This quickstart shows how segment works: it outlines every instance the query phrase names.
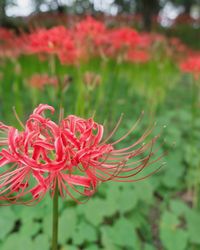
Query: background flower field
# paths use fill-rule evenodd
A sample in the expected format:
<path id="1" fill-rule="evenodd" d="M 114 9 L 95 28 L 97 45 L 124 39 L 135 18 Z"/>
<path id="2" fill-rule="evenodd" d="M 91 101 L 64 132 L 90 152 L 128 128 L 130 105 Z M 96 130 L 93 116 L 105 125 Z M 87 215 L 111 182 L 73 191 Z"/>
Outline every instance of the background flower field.
<path id="1" fill-rule="evenodd" d="M 44 17 L 39 15 L 27 21 L 17 29 L 0 27 L 0 113 L 1 121 L 21 129 L 14 113 L 24 122 L 35 107 L 41 103 L 46 103 L 53 106 L 59 111 L 60 105 L 65 109 L 65 115 L 74 114 L 87 118 L 94 116 L 96 121 L 105 125 L 107 136 L 123 113 L 123 118 L 118 132 L 113 139 L 117 139 L 130 129 L 144 110 L 144 115 L 133 134 L 120 144 L 125 147 L 141 136 L 149 125 L 155 123 L 153 135 L 161 134 L 156 147 L 156 154 L 161 155 L 166 154 L 155 165 L 145 170 L 146 175 L 161 165 L 159 172 L 139 182 L 125 183 L 104 183 L 98 187 L 98 192 L 84 204 L 77 204 L 70 198 L 59 201 L 59 250 L 121 250 L 200 250 L 200 227 L 200 65 L 200 24 L 196 21 L 177 23 L 173 27 L 166 29 L 154 24 L 152 32 L 141 30 L 137 21 L 132 26 L 131 19 L 123 19 L 123 14 L 109 19 L 101 16 L 93 17 L 88 15 L 78 16 L 71 16 L 70 22 L 63 18 L 63 13 L 54 19 L 53 26 L 48 15 Z M 50 197 L 46 197 L 35 206 L 0 206 L 0 249 L 5 250 L 41 249 L 46 250 L 50 249 L 52 204 Z M 52 115 L 53 120 L 58 121 L 58 115 Z"/>

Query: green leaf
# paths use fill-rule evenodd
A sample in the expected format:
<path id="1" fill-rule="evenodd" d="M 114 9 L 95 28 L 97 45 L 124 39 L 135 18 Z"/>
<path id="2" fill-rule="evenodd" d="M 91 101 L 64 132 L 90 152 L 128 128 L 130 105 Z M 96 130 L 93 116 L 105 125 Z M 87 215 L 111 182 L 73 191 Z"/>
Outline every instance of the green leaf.
<path id="1" fill-rule="evenodd" d="M 184 146 L 184 159 L 188 164 L 189 165 L 194 167 L 192 168 L 198 168 L 200 161 L 199 148 L 196 143 L 195 146 L 194 146 L 190 144 Z M 200 175 L 198 171 L 196 171 L 195 174 L 199 176 Z"/>
<path id="2" fill-rule="evenodd" d="M 185 250 L 187 245 L 188 239 L 188 232 L 180 228 L 181 223 L 180 222 L 177 216 L 175 214 L 165 211 L 167 212 L 164 212 L 161 218 L 160 229 L 160 236 L 163 244 L 166 248 L 168 250 L 175 250 L 173 249 L 180 250 Z"/>
<path id="3" fill-rule="evenodd" d="M 51 204 L 50 199 L 49 197 L 45 197 L 44 200 L 43 200 L 35 206 L 31 207 L 32 206 L 13 206 L 12 208 L 15 214 L 22 222 L 26 223 L 26 221 L 30 221 L 31 220 L 44 218 L 46 215 L 51 213 L 51 206 L 48 204 Z"/>
<path id="4" fill-rule="evenodd" d="M 106 206 L 106 201 L 103 199 L 93 198 L 95 199 L 91 199 L 88 203 L 83 206 L 81 206 L 82 212 L 84 212 L 85 217 L 89 222 L 95 226 L 99 225 L 103 220 L 104 218 L 108 213 L 109 207 Z"/>
<path id="5" fill-rule="evenodd" d="M 185 215 L 190 209 L 185 203 L 179 200 L 174 200 L 170 201 L 170 206 L 171 210 L 174 214 L 178 216 Z"/>
<path id="6" fill-rule="evenodd" d="M 73 236 L 77 223 L 77 216 L 75 210 L 70 208 L 66 208 L 62 213 L 60 217 L 59 218 L 59 241 L 62 245 L 63 244 Z"/>
<path id="7" fill-rule="evenodd" d="M 146 219 L 144 215 L 144 213 L 142 213 L 141 209 L 135 209 L 129 217 L 129 221 L 130 219 L 135 229 L 140 228 L 144 225 L 146 225 Z"/>
<path id="8" fill-rule="evenodd" d="M 134 208 L 136 207 L 138 201 L 138 197 L 135 191 L 132 186 L 132 183 L 131 185 L 126 183 L 125 185 L 113 187 L 110 189 L 108 189 L 108 194 L 106 207 L 107 207 L 109 211 L 113 208 L 113 213 L 117 211 L 124 213 L 130 211 Z M 108 212 L 107 216 L 110 215 Z"/>
<path id="9" fill-rule="evenodd" d="M 48 237 L 44 234 L 41 234 L 39 235 L 34 239 L 33 244 L 33 249 L 38 250 L 36 249 L 49 250 L 50 244 Z"/>
<path id="10" fill-rule="evenodd" d="M 144 249 L 145 250 L 156 250 L 156 249 L 153 245 L 147 244 L 145 244 Z"/>
<path id="11" fill-rule="evenodd" d="M 189 235 L 189 238 L 192 243 L 200 244 L 200 239 L 199 235 L 200 229 L 200 213 L 195 211 L 191 211 L 193 210 L 189 211 L 188 211 L 186 215 L 187 226 Z"/>
<path id="12" fill-rule="evenodd" d="M 140 182 L 134 183 L 134 195 L 136 195 L 137 196 L 139 200 L 144 201 L 146 202 L 144 203 L 148 203 L 151 204 L 153 200 L 153 193 L 154 189 L 153 184 L 150 182 L 151 181 L 146 179 L 146 180 Z"/>
<path id="13" fill-rule="evenodd" d="M 73 243 L 77 245 L 83 244 L 85 242 L 93 242 L 97 240 L 97 233 L 95 228 L 89 224 L 83 221 L 77 226 L 77 227 L 75 231 L 73 233 Z"/>
<path id="14" fill-rule="evenodd" d="M 91 245 L 85 248 L 85 250 L 99 250 L 99 247 L 98 246 L 93 244 L 94 245 Z"/>
<path id="15" fill-rule="evenodd" d="M 105 226 L 101 227 L 101 238 L 103 246 L 104 246 L 105 250 L 107 249 L 112 250 L 116 250 L 118 249 L 114 243 L 112 238 L 113 230 L 112 232 L 112 227 L 108 226 Z"/>
<path id="16" fill-rule="evenodd" d="M 176 188 L 178 184 L 177 182 L 180 182 L 181 179 L 185 170 L 181 162 L 182 162 L 182 153 L 176 149 L 173 153 L 174 154 L 169 154 L 169 155 L 166 159 L 167 164 L 165 168 L 164 176 L 163 176 L 162 180 L 165 186 L 169 188 Z"/>
<path id="17" fill-rule="evenodd" d="M 113 233 L 112 237 L 113 241 L 115 244 L 123 247 L 124 246 L 136 247 L 137 242 L 137 238 L 133 224 L 128 221 L 127 219 L 123 218 L 121 218 L 114 224 L 113 229 Z"/>
<path id="18" fill-rule="evenodd" d="M 17 218 L 16 218 L 14 213 L 13 212 L 10 207 L 0 207 L 0 240 L 3 240 L 8 233 L 13 229 L 15 224 L 15 220 L 17 220 Z"/>
<path id="19" fill-rule="evenodd" d="M 61 247 L 61 250 L 79 250 L 79 248 L 75 246 L 69 245 L 65 245 Z"/>
<path id="20" fill-rule="evenodd" d="M 114 246 L 125 247 L 123 246 L 131 247 L 134 249 L 139 249 L 138 241 L 137 237 L 133 224 L 128 221 L 128 220 L 124 218 L 120 218 L 112 227 L 108 226 L 106 226 L 102 227 L 102 240 L 103 244 L 106 249 L 115 249 Z"/>
<path id="21" fill-rule="evenodd" d="M 182 139 L 181 136 L 182 136 L 181 133 L 182 132 L 179 128 L 178 126 L 169 126 L 167 129 L 166 143 L 168 143 L 171 148 L 171 146 L 174 141 L 177 147 L 181 146 Z"/>
<path id="22" fill-rule="evenodd" d="M 27 249 L 30 250 L 34 250 L 33 243 L 31 239 L 32 238 L 27 238 L 22 235 L 18 233 L 13 233 L 15 234 L 10 235 L 4 242 L 2 247 L 1 250 L 14 250 L 12 249 L 21 250 Z"/>
<path id="23" fill-rule="evenodd" d="M 36 235 L 37 233 L 41 228 L 41 224 L 37 222 L 35 222 L 32 220 L 26 220 L 22 225 L 20 228 L 20 234 L 24 235 L 26 237 L 30 237 Z"/>
<path id="24" fill-rule="evenodd" d="M 44 234 L 48 236 L 49 239 L 51 239 L 52 235 L 52 215 L 51 213 L 47 213 L 43 219 L 42 227 L 43 229 Z"/>

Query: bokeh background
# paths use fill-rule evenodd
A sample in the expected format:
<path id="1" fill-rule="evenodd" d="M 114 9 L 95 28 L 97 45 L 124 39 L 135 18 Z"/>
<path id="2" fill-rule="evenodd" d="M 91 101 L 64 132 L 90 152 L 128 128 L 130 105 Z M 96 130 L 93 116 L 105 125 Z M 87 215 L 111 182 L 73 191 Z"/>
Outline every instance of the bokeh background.
<path id="1" fill-rule="evenodd" d="M 69 198 L 60 201 L 59 248 L 65 250 L 200 250 L 200 244 L 200 87 L 200 0 L 91 0 L 87 1 L 63 0 L 0 0 L 0 121 L 21 128 L 13 112 L 13 105 L 22 122 L 26 120 L 28 116 L 39 103 L 48 103 L 57 109 L 54 119 L 58 119 L 59 109 L 61 101 L 66 114 L 76 114 L 87 118 L 95 114 L 95 120 L 105 125 L 107 134 L 111 131 L 123 112 L 124 118 L 114 139 L 118 138 L 131 128 L 144 109 L 145 114 L 134 134 L 122 142 L 121 146 L 128 145 L 145 132 L 149 124 L 156 123 L 152 136 L 160 134 L 155 150 L 158 157 L 166 151 L 167 155 L 150 168 L 153 170 L 163 164 L 161 170 L 154 175 L 140 182 L 126 183 L 103 183 L 96 194 L 85 204 L 79 205 Z M 37 250 L 50 250 L 52 201 L 47 197 L 35 207 L 18 206 L 0 207 L 0 250 L 6 250 Z"/>

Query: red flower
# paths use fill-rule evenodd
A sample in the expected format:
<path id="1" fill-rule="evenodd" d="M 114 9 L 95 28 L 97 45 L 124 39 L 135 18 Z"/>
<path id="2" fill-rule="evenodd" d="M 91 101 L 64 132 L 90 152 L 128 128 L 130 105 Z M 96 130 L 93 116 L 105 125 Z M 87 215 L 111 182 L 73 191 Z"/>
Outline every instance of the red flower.
<path id="1" fill-rule="evenodd" d="M 103 22 L 98 21 L 89 16 L 83 20 L 76 25 L 75 30 L 76 34 L 75 34 L 79 39 L 80 44 L 83 42 L 91 41 L 96 45 L 100 44 L 99 43 L 99 40 L 106 30 L 106 28 Z"/>
<path id="2" fill-rule="evenodd" d="M 81 59 L 87 60 L 89 58 L 94 56 L 99 55 L 102 46 L 104 42 L 104 39 L 106 35 L 106 28 L 103 22 L 98 21 L 93 18 L 89 16 L 83 20 L 76 24 L 75 28 L 73 32 L 74 38 L 76 44 L 76 48 L 78 49 Z"/>
<path id="3" fill-rule="evenodd" d="M 56 77 L 50 76 L 47 74 L 34 74 L 34 76 L 33 74 L 29 80 L 28 78 L 28 82 L 31 86 L 36 88 L 43 89 L 45 85 L 59 86 L 58 85 L 58 79 Z"/>
<path id="4" fill-rule="evenodd" d="M 23 37 L 17 37 L 15 33 L 8 29 L 0 27 L 0 58 L 2 57 L 13 58 L 11 59 L 15 58 L 22 53 L 24 44 Z"/>
<path id="5" fill-rule="evenodd" d="M 180 68 L 182 72 L 189 73 L 191 73 L 195 76 L 194 77 L 196 80 L 200 78 L 200 55 L 195 55 L 193 56 L 189 56 L 185 61 L 180 64 Z"/>
<path id="6" fill-rule="evenodd" d="M 22 132 L 11 126 L 7 126 L 0 122 L 0 133 L 4 135 L 0 139 L 0 144 L 1 148 L 0 155 L 0 166 L 1 170 L 0 177 L 0 201 L 7 203 L 23 203 L 27 204 L 40 201 L 48 190 L 54 196 L 56 183 L 61 197 L 68 195 L 78 202 L 74 195 L 77 193 L 83 197 L 88 197 L 95 193 L 98 184 L 111 180 L 119 182 L 127 182 L 140 180 L 146 177 L 133 178 L 138 174 L 146 167 L 150 165 L 153 161 L 149 161 L 152 155 L 152 148 L 157 138 L 152 139 L 146 144 L 142 144 L 151 133 L 151 129 L 146 131 L 136 142 L 125 148 L 117 149 L 116 145 L 125 139 L 134 129 L 134 127 L 127 133 L 119 139 L 109 144 L 108 141 L 117 130 L 119 123 L 110 135 L 106 139 L 102 140 L 104 130 L 103 126 L 97 123 L 91 118 L 86 120 L 73 115 L 67 117 L 58 125 L 49 119 L 43 116 L 43 111 L 48 110 L 54 113 L 54 108 L 48 105 L 40 104 L 29 117 Z"/>
<path id="7" fill-rule="evenodd" d="M 57 53 L 62 46 L 63 41 L 66 35 L 68 35 L 68 32 L 65 27 L 61 26 L 57 26 L 48 30 L 46 29 L 40 29 L 35 32 L 31 34 L 29 38 L 30 40 L 29 46 L 30 52 L 37 53 Z"/>
<path id="8" fill-rule="evenodd" d="M 112 30 L 109 37 L 111 43 L 113 47 L 114 48 L 118 50 L 118 49 L 131 48 L 135 48 L 138 44 L 140 40 L 139 35 L 134 29 L 125 27 L 124 28 L 120 28 Z"/>
<path id="9" fill-rule="evenodd" d="M 148 61 L 149 61 L 150 57 L 149 53 L 147 51 L 137 50 L 130 50 L 129 52 L 128 50 L 127 56 L 127 60 L 135 63 L 144 63 Z"/>
<path id="10" fill-rule="evenodd" d="M 128 51 L 134 49 L 139 45 L 140 39 L 139 35 L 134 29 L 125 27 L 123 28 L 118 28 L 110 30 L 109 29 L 102 38 L 101 45 L 102 50 L 105 55 L 109 57 L 113 57 L 119 59 L 120 61 L 125 59 L 126 56 Z"/>
<path id="11" fill-rule="evenodd" d="M 48 30 L 44 29 L 40 29 L 37 31 L 31 34 L 29 38 L 29 43 L 27 47 L 27 51 L 30 53 L 52 54 L 56 55 L 60 58 L 61 62 L 68 63 L 73 63 L 75 62 L 77 58 L 77 54 L 73 38 L 71 32 L 66 29 L 66 28 L 62 26 L 58 26 Z"/>

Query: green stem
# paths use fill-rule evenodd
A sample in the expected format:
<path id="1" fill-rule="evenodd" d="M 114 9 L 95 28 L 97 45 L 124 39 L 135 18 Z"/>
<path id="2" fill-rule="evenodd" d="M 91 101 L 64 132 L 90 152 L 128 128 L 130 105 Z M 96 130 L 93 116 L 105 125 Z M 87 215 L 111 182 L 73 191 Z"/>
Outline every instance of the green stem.
<path id="1" fill-rule="evenodd" d="M 82 74 L 84 69 L 80 66 L 82 65 L 79 65 L 76 67 L 77 71 L 77 76 L 78 78 L 76 82 L 76 86 L 77 96 L 75 110 L 75 114 L 80 116 L 84 116 L 85 112 L 85 86 L 83 85 L 82 78 Z"/>
<path id="2" fill-rule="evenodd" d="M 191 113 L 192 117 L 191 126 L 191 143 L 192 153 L 192 157 L 195 157 L 196 139 L 195 141 L 195 124 L 197 116 L 197 90 L 194 79 L 192 79 L 192 108 Z M 196 208 L 197 208 L 198 204 L 199 188 L 199 182 L 197 178 L 195 178 L 193 185 L 194 190 L 193 201 L 193 207 Z M 192 167 L 197 167 L 195 166 L 194 166 Z M 198 170 L 199 169 L 195 170 L 198 171 Z"/>
<path id="3" fill-rule="evenodd" d="M 49 64 L 51 76 L 54 76 L 56 73 L 56 68 L 55 55 L 51 55 L 50 57 L 50 61 Z"/>
<path id="4" fill-rule="evenodd" d="M 53 199 L 53 216 L 52 233 L 52 250 L 58 250 L 58 222 L 58 186 L 56 182 L 56 184 L 55 193 Z"/>

